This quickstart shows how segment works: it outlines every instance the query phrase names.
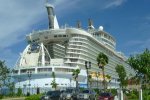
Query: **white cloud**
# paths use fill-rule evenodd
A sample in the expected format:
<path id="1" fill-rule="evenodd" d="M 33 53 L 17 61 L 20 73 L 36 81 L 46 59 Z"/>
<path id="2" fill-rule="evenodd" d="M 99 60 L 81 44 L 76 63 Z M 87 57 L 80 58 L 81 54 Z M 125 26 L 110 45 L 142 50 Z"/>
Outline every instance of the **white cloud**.
<path id="1" fill-rule="evenodd" d="M 0 23 L 1 21 L 0 26 L 0 43 L 4 43 L 0 45 L 0 48 L 4 48 L 12 45 L 23 40 L 24 37 L 23 37 L 25 33 L 22 33 L 27 31 L 29 31 L 28 30 L 32 24 L 36 23 L 40 18 L 44 10 L 42 10 L 42 4 L 39 3 L 43 3 L 39 0 L 39 1 L 34 3 L 33 0 L 32 1 L 26 0 L 2 0 L 4 1 L 0 1 Z"/>
<path id="2" fill-rule="evenodd" d="M 67 12 L 74 12 L 74 9 L 80 11 L 84 11 L 82 10 L 86 11 L 88 9 L 98 9 L 102 10 L 111 8 L 116 7 L 121 5 L 126 1 L 128 0 L 72 0 L 74 1 L 66 0 L 50 0 L 54 5 L 57 9 L 55 10 L 59 11 L 59 13 L 63 14 Z"/>
<path id="3" fill-rule="evenodd" d="M 139 45 L 143 44 L 143 41 L 139 40 L 130 40 L 132 41 L 128 41 L 126 44 L 126 46 L 130 47 Z"/>
<path id="4" fill-rule="evenodd" d="M 147 16 L 143 18 L 146 19 L 148 21 L 150 21 L 150 15 Z"/>
<path id="5" fill-rule="evenodd" d="M 138 47 L 138 49 L 142 49 L 149 48 L 150 50 L 150 44 L 149 46 L 150 42 L 150 38 L 146 40 L 135 40 L 129 41 L 124 45 L 127 47 L 133 47 L 131 48 L 135 47 Z"/>
<path id="6" fill-rule="evenodd" d="M 6 49 L 4 50 L 0 50 L 1 53 L 2 51 L 2 54 L 0 56 L 0 60 L 5 61 L 5 63 L 8 67 L 12 68 L 15 64 L 19 56 L 18 52 L 17 54 L 10 49 Z"/>
<path id="7" fill-rule="evenodd" d="M 150 38 L 148 39 L 144 41 L 143 40 L 143 45 L 142 43 L 141 48 L 146 48 L 150 49 Z"/>
<path id="8" fill-rule="evenodd" d="M 150 42 L 150 38 L 148 39 L 144 40 L 146 41 L 142 40 L 135 40 L 129 41 L 123 45 L 125 46 L 123 47 L 127 48 L 128 53 L 127 51 L 126 53 L 127 57 L 128 56 L 142 53 L 146 48 L 150 49 L 150 44 L 149 46 Z M 128 51 L 130 48 L 130 52 Z"/>
<path id="9" fill-rule="evenodd" d="M 22 41 L 25 37 L 26 32 L 28 32 L 31 26 L 41 20 L 44 14 L 46 15 L 46 10 L 42 8 L 44 8 L 44 0 L 2 0 L 4 1 L 0 1 L 0 23 L 0 43 L 4 43 L 0 45 L 0 48 L 3 48 L 8 47 L 18 42 Z M 79 5 L 84 3 L 80 0 L 71 1 L 69 0 L 51 0 L 53 1 L 49 1 L 54 4 L 60 12 L 65 9 L 70 9 L 70 7 L 80 7 L 78 8 L 83 7 Z M 105 2 L 105 8 L 108 8 L 114 6 L 114 5 L 117 6 L 122 4 L 124 0 L 112 0 L 114 1 L 108 0 L 109 2 L 104 1 L 106 0 L 101 0 L 99 1 L 104 2 L 100 4 L 104 4 Z M 93 1 L 90 1 L 90 0 L 85 3 L 83 8 L 93 6 L 90 4 L 97 4 Z M 11 35 L 11 39 L 10 37 Z"/>
<path id="10" fill-rule="evenodd" d="M 108 8 L 115 7 L 122 5 L 126 0 L 107 0 L 110 2 L 106 3 L 106 4 L 104 8 Z"/>
<path id="11" fill-rule="evenodd" d="M 30 27 L 35 23 L 36 23 L 41 19 L 42 15 L 43 14 L 45 9 L 42 8 L 44 8 L 43 4 L 43 0 L 6 0 L 1 0 L 0 3 L 0 44 L 0 52 L 1 52 L 0 56 L 0 60 L 5 60 L 8 65 L 9 66 L 13 66 L 15 63 L 19 54 L 20 53 L 14 52 L 12 51 L 13 47 L 13 45 L 24 40 L 25 40 L 25 34 L 28 34 L 25 32 L 29 32 L 31 31 Z M 16 52 L 18 48 L 15 48 L 16 50 Z"/>

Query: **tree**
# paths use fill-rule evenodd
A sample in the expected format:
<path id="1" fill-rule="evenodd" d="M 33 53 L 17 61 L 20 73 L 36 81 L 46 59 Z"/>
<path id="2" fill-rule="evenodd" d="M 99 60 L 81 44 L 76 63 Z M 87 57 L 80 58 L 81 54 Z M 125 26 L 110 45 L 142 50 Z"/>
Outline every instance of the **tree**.
<path id="1" fill-rule="evenodd" d="M 143 53 L 134 55 L 131 55 L 128 59 L 128 63 L 136 72 L 136 76 L 140 78 L 141 80 L 142 83 L 142 79 L 144 81 L 143 79 L 145 78 L 145 83 L 149 83 L 147 82 L 150 81 L 150 50 L 149 49 L 145 49 Z"/>
<path id="2" fill-rule="evenodd" d="M 115 69 L 116 69 L 116 71 L 118 74 L 120 83 L 120 87 L 123 88 L 123 87 L 128 85 L 127 84 L 126 72 L 123 66 L 124 65 L 117 65 Z"/>
<path id="3" fill-rule="evenodd" d="M 58 84 L 56 82 L 55 78 L 55 74 L 56 73 L 52 72 L 53 81 L 51 82 L 52 88 L 54 88 L 56 90 Z"/>
<path id="4" fill-rule="evenodd" d="M 109 60 L 107 56 L 108 55 L 103 54 L 105 53 L 100 52 L 98 55 L 97 60 L 99 68 L 103 69 L 102 70 L 103 76 L 103 80 L 104 92 L 106 89 L 106 84 L 104 83 L 106 83 L 104 70 L 104 66 L 108 64 L 108 60 Z"/>
<path id="5" fill-rule="evenodd" d="M 73 70 L 73 71 L 72 75 L 74 79 L 76 82 L 76 89 L 78 89 L 78 76 L 80 72 L 80 69 L 77 69 Z"/>
<path id="6" fill-rule="evenodd" d="M 5 85 L 6 87 L 6 82 L 7 82 L 10 70 L 5 64 L 5 61 L 1 61 L 0 59 L 0 88 L 4 87 Z"/>
<path id="7" fill-rule="evenodd" d="M 106 75 L 106 76 L 108 80 L 107 86 L 108 88 L 108 83 L 112 82 L 111 81 L 111 76 L 110 75 Z M 110 86 L 111 86 L 111 85 L 110 84 Z"/>
<path id="8" fill-rule="evenodd" d="M 90 75 L 88 75 L 88 81 L 90 84 L 90 89 L 92 85 L 92 76 Z"/>
<path id="9" fill-rule="evenodd" d="M 10 96 L 14 96 L 15 92 L 14 91 L 15 87 L 15 83 L 13 82 L 9 82 L 7 85 L 7 86 L 9 89 L 9 94 Z"/>
<path id="10" fill-rule="evenodd" d="M 23 89 L 19 88 L 18 87 L 17 96 L 21 96 L 22 94 L 22 90 Z"/>

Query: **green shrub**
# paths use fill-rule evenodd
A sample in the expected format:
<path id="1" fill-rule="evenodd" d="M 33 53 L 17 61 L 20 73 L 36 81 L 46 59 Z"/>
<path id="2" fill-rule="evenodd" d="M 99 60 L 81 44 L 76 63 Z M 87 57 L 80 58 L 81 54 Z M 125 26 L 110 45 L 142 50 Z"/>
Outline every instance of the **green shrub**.
<path id="1" fill-rule="evenodd" d="M 114 96 L 117 95 L 117 90 L 115 89 L 111 89 L 112 96 L 113 94 Z"/>
<path id="2" fill-rule="evenodd" d="M 40 100 L 41 94 L 37 94 L 39 95 L 32 95 L 25 98 L 25 100 Z"/>
<path id="3" fill-rule="evenodd" d="M 3 97 L 2 93 L 1 95 L 0 93 L 0 99 L 4 98 Z"/>
<path id="4" fill-rule="evenodd" d="M 150 95 L 148 93 L 144 92 L 143 95 L 143 100 L 150 100 Z"/>
<path id="5" fill-rule="evenodd" d="M 82 91 L 85 89 L 81 87 L 79 88 L 81 92 Z"/>
<path id="6" fill-rule="evenodd" d="M 19 96 L 23 95 L 22 94 L 22 89 L 20 88 L 19 87 L 16 95 Z"/>
<path id="7" fill-rule="evenodd" d="M 100 93 L 99 89 L 95 88 L 94 90 L 98 95 Z"/>
<path id="8" fill-rule="evenodd" d="M 7 96 L 11 97 L 15 96 L 15 93 L 14 92 L 10 92 Z"/>
<path id="9" fill-rule="evenodd" d="M 150 100 L 150 95 L 148 95 L 147 98 L 147 100 Z"/>
<path id="10" fill-rule="evenodd" d="M 138 98 L 133 92 L 130 96 L 131 99 L 135 99 Z"/>
<path id="11" fill-rule="evenodd" d="M 140 92 L 134 89 L 132 92 L 132 93 L 137 94 Z"/>

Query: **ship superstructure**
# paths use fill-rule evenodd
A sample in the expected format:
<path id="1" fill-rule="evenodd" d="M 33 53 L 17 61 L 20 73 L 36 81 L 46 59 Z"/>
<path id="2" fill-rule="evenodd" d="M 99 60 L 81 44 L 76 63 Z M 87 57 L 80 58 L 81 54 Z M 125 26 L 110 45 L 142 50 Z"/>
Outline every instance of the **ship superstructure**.
<path id="1" fill-rule="evenodd" d="M 43 88 L 47 89 L 52 87 L 51 84 L 53 78 L 51 75 L 54 71 L 56 75 L 56 82 L 59 88 L 75 87 L 75 82 L 72 77 L 72 71 L 75 69 L 80 69 L 81 71 L 79 75 L 79 87 L 86 87 L 87 81 L 87 75 L 85 67 L 85 62 L 90 60 L 92 68 L 88 71 L 93 77 L 93 81 L 92 86 L 95 87 L 97 86 L 97 81 L 99 81 L 98 87 L 101 88 L 103 79 L 101 74 L 97 77 L 94 77 L 94 73 L 103 73 L 100 68 L 99 70 L 96 59 L 99 53 L 102 52 L 108 56 L 109 60 L 109 64 L 105 66 L 105 74 L 111 75 L 111 88 L 115 88 L 119 87 L 118 76 L 115 70 L 116 64 L 122 64 L 125 68 L 127 75 L 134 72 L 129 65 L 125 62 L 127 58 L 121 53 L 115 50 L 116 46 L 116 40 L 108 33 L 104 31 L 102 26 L 99 27 L 99 29 L 95 29 L 91 20 L 89 20 L 88 30 L 82 29 L 80 23 L 77 24 L 77 28 L 67 28 L 69 27 L 59 28 L 56 16 L 54 12 L 54 7 L 47 3 L 46 6 L 48 13 L 49 25 L 49 29 L 44 30 L 34 31 L 27 35 L 26 37 L 28 44 L 27 46 L 20 56 L 14 68 L 13 76 L 15 80 L 15 84 L 16 88 L 24 88 L 22 89 L 28 88 L 41 88 L 41 92 Z M 30 78 L 28 72 L 32 73 Z"/>

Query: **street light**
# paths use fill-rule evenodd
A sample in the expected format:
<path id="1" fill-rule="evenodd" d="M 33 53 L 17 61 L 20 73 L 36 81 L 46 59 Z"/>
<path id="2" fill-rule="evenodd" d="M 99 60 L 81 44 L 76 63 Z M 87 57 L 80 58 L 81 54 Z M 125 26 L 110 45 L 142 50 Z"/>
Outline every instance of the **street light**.
<path id="1" fill-rule="evenodd" d="M 30 94 L 30 81 L 32 73 L 33 72 L 29 71 L 27 73 L 29 80 L 29 96 Z"/>
<path id="2" fill-rule="evenodd" d="M 91 62 L 89 61 L 85 61 L 85 66 L 87 74 L 87 88 L 89 88 L 89 83 L 88 85 L 89 81 L 88 83 L 89 79 L 88 74 L 88 69 L 91 69 Z"/>
<path id="3" fill-rule="evenodd" d="M 72 79 L 70 78 L 69 77 L 70 83 L 70 89 L 72 87 L 71 84 Z"/>

